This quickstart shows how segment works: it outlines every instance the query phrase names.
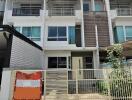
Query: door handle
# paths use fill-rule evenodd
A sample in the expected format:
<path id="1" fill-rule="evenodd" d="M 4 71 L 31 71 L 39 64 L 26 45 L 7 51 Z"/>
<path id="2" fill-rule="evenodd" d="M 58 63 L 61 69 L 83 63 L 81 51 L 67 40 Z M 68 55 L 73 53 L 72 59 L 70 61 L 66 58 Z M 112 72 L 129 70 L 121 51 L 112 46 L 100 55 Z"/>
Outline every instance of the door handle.
<path id="1" fill-rule="evenodd" d="M 81 62 L 79 58 L 79 73 L 81 76 L 81 69 L 80 71 L 81 67 Z"/>

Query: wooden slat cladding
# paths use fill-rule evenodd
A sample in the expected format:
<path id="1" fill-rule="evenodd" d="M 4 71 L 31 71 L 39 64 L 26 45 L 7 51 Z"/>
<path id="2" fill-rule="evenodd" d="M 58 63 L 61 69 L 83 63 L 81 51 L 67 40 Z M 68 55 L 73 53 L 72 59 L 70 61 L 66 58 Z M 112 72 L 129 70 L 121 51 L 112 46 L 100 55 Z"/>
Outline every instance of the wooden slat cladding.
<path id="1" fill-rule="evenodd" d="M 106 16 L 99 14 L 94 15 L 96 16 L 96 22 L 98 29 L 98 34 L 99 46 L 101 47 L 105 47 L 110 45 L 110 41 L 109 32 L 108 19 L 107 14 Z"/>
<path id="2" fill-rule="evenodd" d="M 85 46 L 88 47 L 95 47 L 96 46 L 96 42 L 95 29 L 95 17 L 93 17 L 93 14 L 87 14 L 89 15 L 84 15 L 84 25 L 85 39 Z"/>
<path id="3" fill-rule="evenodd" d="M 85 46 L 88 47 L 94 47 L 96 46 L 96 42 L 95 29 L 95 25 L 97 25 L 98 29 L 98 34 L 99 46 L 101 47 L 105 47 L 110 45 L 109 33 L 108 20 L 107 13 L 105 12 L 89 12 L 88 14 L 84 14 L 84 24 L 85 40 Z"/>

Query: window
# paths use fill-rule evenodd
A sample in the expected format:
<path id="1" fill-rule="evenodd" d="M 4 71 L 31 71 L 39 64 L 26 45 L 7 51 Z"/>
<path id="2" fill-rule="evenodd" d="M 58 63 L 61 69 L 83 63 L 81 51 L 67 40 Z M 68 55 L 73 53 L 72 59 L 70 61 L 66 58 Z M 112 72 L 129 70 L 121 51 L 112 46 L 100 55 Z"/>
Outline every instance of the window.
<path id="1" fill-rule="evenodd" d="M 48 68 L 67 68 L 67 58 L 65 57 L 49 57 L 48 60 Z"/>
<path id="2" fill-rule="evenodd" d="M 103 2 L 101 1 L 95 1 L 95 11 L 104 11 L 104 9 Z"/>
<path id="3" fill-rule="evenodd" d="M 89 4 L 88 3 L 84 3 L 83 6 L 83 10 L 84 12 L 88 12 L 89 10 Z"/>
<path id="4" fill-rule="evenodd" d="M 75 26 L 69 26 L 68 28 L 69 40 L 69 44 L 75 44 Z"/>
<path id="5" fill-rule="evenodd" d="M 123 26 L 116 26 L 114 30 L 115 34 L 114 33 L 115 42 L 117 43 L 121 43 L 125 41 L 124 34 Z"/>
<path id="6" fill-rule="evenodd" d="M 66 27 L 54 27 L 50 26 L 49 28 L 48 26 L 48 41 L 67 41 L 67 35 L 66 37 L 67 30 L 66 32 Z"/>
<path id="7" fill-rule="evenodd" d="M 40 41 L 41 28 L 39 27 L 22 27 L 22 31 L 23 35 L 24 35 L 30 39 L 34 41 Z"/>
<path id="8" fill-rule="evenodd" d="M 91 57 L 84 57 L 84 65 L 85 69 L 89 69 L 93 68 L 93 58 Z"/>
<path id="9" fill-rule="evenodd" d="M 132 26 L 127 26 L 125 27 L 126 31 L 126 40 L 132 40 Z"/>
<path id="10" fill-rule="evenodd" d="M 21 33 L 21 28 L 19 27 L 15 27 L 15 30 Z"/>

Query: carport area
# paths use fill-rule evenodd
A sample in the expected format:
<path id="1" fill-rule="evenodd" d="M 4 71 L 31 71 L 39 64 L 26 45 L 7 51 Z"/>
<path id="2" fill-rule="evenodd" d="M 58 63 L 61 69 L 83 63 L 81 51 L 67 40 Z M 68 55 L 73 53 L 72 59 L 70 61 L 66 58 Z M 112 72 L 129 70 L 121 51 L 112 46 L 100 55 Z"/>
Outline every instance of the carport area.
<path id="1" fill-rule="evenodd" d="M 8 68 L 9 67 L 10 57 L 11 48 L 12 36 L 9 32 L 3 30 L 3 28 L 0 28 L 0 82 L 1 84 L 2 70 L 4 68 Z"/>

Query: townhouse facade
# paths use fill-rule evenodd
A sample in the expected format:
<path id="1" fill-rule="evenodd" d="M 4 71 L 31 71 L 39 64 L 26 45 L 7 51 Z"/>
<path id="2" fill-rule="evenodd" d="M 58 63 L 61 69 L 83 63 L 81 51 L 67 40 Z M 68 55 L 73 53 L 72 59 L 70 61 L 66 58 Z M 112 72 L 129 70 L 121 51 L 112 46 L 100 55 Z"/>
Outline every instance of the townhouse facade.
<path id="1" fill-rule="evenodd" d="M 8 0 L 5 1 L 3 24 L 10 24 L 14 26 L 16 30 L 39 45 L 43 48 L 44 59 L 43 64 L 44 62 L 44 69 L 70 69 L 74 70 L 79 69 L 95 69 L 102 68 L 101 65 L 106 62 L 106 53 L 103 49 L 115 43 L 121 43 L 126 41 L 131 40 L 131 29 L 132 31 L 131 22 L 131 1 L 127 0 L 126 1 L 122 0 L 64 0 Z"/>
<path id="2" fill-rule="evenodd" d="M 28 44 L 22 43 L 18 41 L 13 43 L 14 51 L 17 51 L 13 59 L 14 64 L 9 67 L 18 68 L 18 70 L 24 69 L 25 70 L 21 72 L 28 72 L 28 70 L 34 70 L 34 68 L 39 68 L 35 71 L 39 70 L 43 71 L 43 78 L 48 80 L 47 82 L 43 81 L 46 88 L 44 91 L 44 95 L 53 91 L 51 90 L 55 90 L 70 94 L 79 93 L 88 93 L 88 90 L 95 90 L 95 85 L 98 80 L 102 80 L 102 77 L 107 77 L 107 71 L 104 73 L 101 69 L 106 68 L 106 66 L 111 66 L 106 63 L 107 59 L 106 60 L 107 54 L 105 48 L 113 44 L 118 43 L 123 43 L 127 42 L 131 44 L 132 36 L 131 32 L 132 32 L 132 0 L 0 0 L 0 24 L 14 26 L 14 29 L 37 44 L 37 45 L 41 46 L 43 50 L 37 54 L 36 52 L 32 52 L 32 49 L 27 48 Z M 13 71 L 7 69 L 3 71 L 2 82 L 2 94 L 7 94 L 6 98 L 10 95 L 11 87 L 10 85 Z M 126 57 L 126 60 L 132 60 L 131 45 L 126 45 L 127 49 L 124 53 Z M 31 54 L 36 55 L 37 59 L 33 59 Z M 23 48 L 18 48 L 23 44 Z M 22 50 L 21 54 L 17 52 Z M 63 80 L 68 82 L 60 82 Z M 34 65 L 31 65 L 34 60 Z M 26 55 L 23 55 L 24 51 Z M 24 68 L 26 68 L 28 64 L 28 69 Z M 23 49 L 26 48 L 26 52 L 25 50 Z M 7 83 L 7 79 L 9 79 Z"/>

